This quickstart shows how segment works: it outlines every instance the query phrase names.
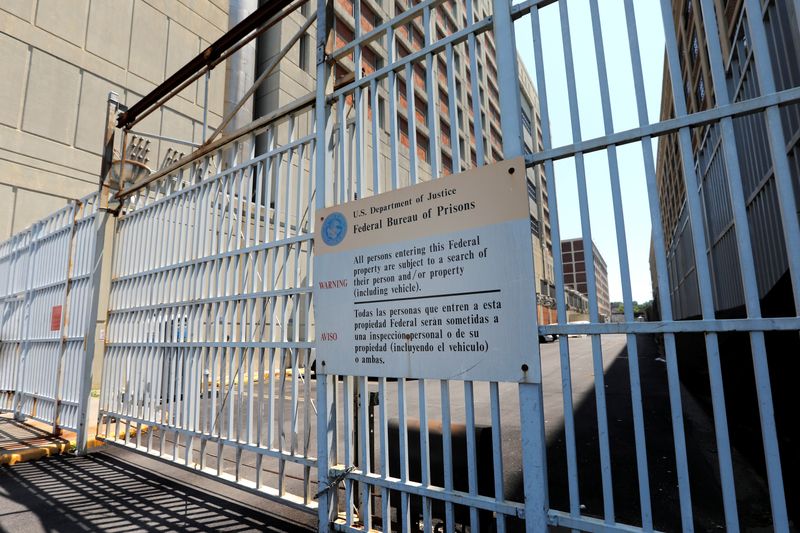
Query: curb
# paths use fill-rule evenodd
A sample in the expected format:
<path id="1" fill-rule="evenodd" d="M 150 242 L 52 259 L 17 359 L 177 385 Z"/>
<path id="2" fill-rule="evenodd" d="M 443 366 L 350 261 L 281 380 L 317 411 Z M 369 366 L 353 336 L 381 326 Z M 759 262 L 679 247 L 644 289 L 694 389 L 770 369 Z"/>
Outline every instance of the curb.
<path id="1" fill-rule="evenodd" d="M 64 455 L 71 453 L 76 448 L 76 439 L 73 438 L 63 442 L 45 444 L 15 451 L 0 451 L 0 466 L 12 466 L 16 464 L 53 456 Z M 87 443 L 87 449 L 94 449 L 105 445 L 105 443 L 97 438 L 90 438 Z"/>
<path id="2" fill-rule="evenodd" d="M 36 460 L 41 458 L 65 454 L 69 450 L 74 446 L 74 442 L 64 442 L 62 443 L 53 443 L 17 451 L 15 452 L 4 452 L 0 453 L 0 465 L 7 466 L 12 466 L 18 463 Z"/>
<path id="3" fill-rule="evenodd" d="M 40 459 L 47 457 L 70 454 L 75 448 L 77 443 L 74 438 L 66 442 L 46 444 L 16 451 L 0 451 L 0 466 L 12 466 L 16 464 Z M 104 446 L 104 442 L 97 438 L 90 438 L 87 443 L 87 449 L 92 449 Z"/>

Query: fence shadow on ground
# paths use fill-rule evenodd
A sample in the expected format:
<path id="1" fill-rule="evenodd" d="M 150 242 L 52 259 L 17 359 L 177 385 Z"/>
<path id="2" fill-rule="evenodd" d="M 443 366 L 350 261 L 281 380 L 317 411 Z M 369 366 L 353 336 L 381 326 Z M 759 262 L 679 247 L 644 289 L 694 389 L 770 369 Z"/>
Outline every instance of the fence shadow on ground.
<path id="1" fill-rule="evenodd" d="M 647 453 L 647 459 L 654 527 L 658 530 L 677 531 L 682 529 L 666 367 L 665 362 L 651 335 L 637 335 Z M 641 525 L 641 511 L 631 399 L 627 347 L 618 354 L 605 353 L 603 358 L 616 357 L 604 372 L 615 512 L 617 522 Z M 699 402 L 682 389 L 682 398 L 689 474 L 695 527 L 699 530 L 724 529 L 725 525 L 714 435 L 713 420 Z M 593 389 L 577 401 L 574 411 L 581 511 L 585 515 L 603 517 L 603 506 L 596 401 Z M 734 469 L 737 476 L 737 496 L 741 526 L 747 529 L 771 525 L 769 497 L 764 480 L 738 455 L 734 455 Z M 563 427 L 548 438 L 548 488 L 551 507 L 569 512 L 565 435 Z M 695 358 L 704 358 L 705 353 L 697 352 Z"/>
<path id="2" fill-rule="evenodd" d="M 132 465 L 102 452 L 84 457 L 64 456 L 41 461 L 29 462 L 0 470 L 0 531 L 45 531 L 112 530 L 117 532 L 138 530 L 181 531 L 273 531 L 298 532 L 307 530 L 248 507 L 233 502 L 197 488 L 193 488 Z"/>

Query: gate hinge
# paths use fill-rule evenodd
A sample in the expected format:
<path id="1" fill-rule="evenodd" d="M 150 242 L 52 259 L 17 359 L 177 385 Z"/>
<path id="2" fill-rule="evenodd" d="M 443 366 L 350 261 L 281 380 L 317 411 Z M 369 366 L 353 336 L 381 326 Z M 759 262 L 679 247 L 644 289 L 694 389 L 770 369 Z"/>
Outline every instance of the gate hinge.
<path id="1" fill-rule="evenodd" d="M 319 496 L 332 489 L 337 488 L 340 483 L 353 471 L 357 468 L 355 466 L 351 466 L 344 469 L 330 469 L 328 474 L 331 478 L 328 483 L 323 483 L 324 487 L 320 491 L 315 494 L 313 499 L 317 500 Z"/>

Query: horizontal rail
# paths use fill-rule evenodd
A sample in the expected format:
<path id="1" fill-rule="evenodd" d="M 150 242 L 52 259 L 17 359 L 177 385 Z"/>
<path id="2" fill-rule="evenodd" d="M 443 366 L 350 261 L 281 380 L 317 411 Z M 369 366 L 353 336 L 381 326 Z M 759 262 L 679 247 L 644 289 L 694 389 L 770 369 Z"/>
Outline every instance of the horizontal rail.
<path id="1" fill-rule="evenodd" d="M 166 265 L 143 271 L 119 276 L 112 279 L 112 283 L 118 283 L 126 281 L 133 280 L 152 275 L 203 264 L 231 257 L 249 254 L 298 243 L 302 243 L 313 240 L 313 234 L 309 233 L 304 234 L 243 248 L 227 251 L 177 263 Z"/>
<path id="2" fill-rule="evenodd" d="M 128 348 L 183 348 L 187 349 L 200 348 L 251 348 L 256 349 L 283 348 L 308 349 L 315 348 L 315 343 L 311 342 L 295 341 L 196 341 L 174 342 L 107 342 L 107 347 Z"/>
<path id="3" fill-rule="evenodd" d="M 566 528 L 577 529 L 583 531 L 602 533 L 642 533 L 642 528 L 615 523 L 609 524 L 600 519 L 585 516 L 573 517 L 566 513 L 558 511 L 551 510 L 547 513 L 550 525 Z"/>
<path id="4" fill-rule="evenodd" d="M 385 488 L 451 503 L 473 507 L 520 518 L 524 518 L 524 504 L 512 502 L 501 502 L 490 497 L 475 495 L 455 490 L 451 490 L 434 486 L 426 486 L 420 483 L 412 481 L 402 481 L 398 478 L 387 477 L 385 478 L 378 474 L 364 474 L 357 470 L 348 473 L 346 477 L 353 480 Z M 341 474 L 342 470 L 334 468 L 330 472 L 330 476 L 334 477 Z"/>
<path id="5" fill-rule="evenodd" d="M 646 137 L 657 137 L 676 132 L 684 128 L 700 126 L 716 122 L 728 117 L 734 118 L 761 112 L 773 106 L 786 106 L 800 101 L 800 86 L 790 89 L 690 114 L 632 129 L 599 137 L 589 140 L 535 153 L 525 155 L 526 165 L 531 167 L 545 162 L 568 158 L 580 153 L 584 154 L 602 150 L 611 146 L 618 146 L 640 141 Z"/>
<path id="6" fill-rule="evenodd" d="M 785 318 L 730 319 L 722 320 L 701 320 L 638 322 L 575 324 L 555 324 L 539 326 L 539 332 L 543 334 L 586 334 L 590 335 L 603 334 L 628 334 L 677 333 L 730 332 L 774 331 L 791 331 L 800 330 L 800 317 L 789 317 Z"/>
<path id="7" fill-rule="evenodd" d="M 235 294 L 188 300 L 177 302 L 162 302 L 126 308 L 117 308 L 109 311 L 109 315 L 113 315 L 126 314 L 145 311 L 158 311 L 168 309 L 227 302 L 240 302 L 262 298 L 272 298 L 305 294 L 310 294 L 314 288 L 309 286 L 303 287 Z"/>
<path id="8" fill-rule="evenodd" d="M 315 103 L 315 93 L 311 92 L 276 110 L 227 135 L 188 154 L 171 165 L 162 170 L 144 178 L 117 193 L 116 198 L 121 200 L 129 196 L 153 182 L 172 173 L 182 167 L 260 128 L 306 108 L 310 108 Z"/>
<path id="9" fill-rule="evenodd" d="M 118 419 L 124 424 L 132 422 L 161 430 L 175 433 L 196 438 L 209 443 L 221 444 L 241 449 L 241 450 L 260 454 L 268 457 L 287 461 L 304 466 L 315 467 L 316 463 L 315 457 L 309 457 L 288 453 L 272 447 L 264 447 L 244 442 L 223 438 L 219 436 L 177 427 L 112 411 L 103 411 L 102 415 Z M 98 435 L 98 437 L 108 441 L 122 440 L 106 435 Z"/>
<path id="10" fill-rule="evenodd" d="M 317 513 L 317 502 L 312 501 L 307 504 L 300 498 L 288 493 L 280 494 L 279 490 L 268 486 L 256 487 L 256 483 L 246 480 L 238 480 L 232 475 L 225 473 L 217 473 L 216 469 L 209 467 L 200 468 L 196 463 L 192 471 L 207 478 L 224 483 L 230 486 L 246 490 L 254 494 L 259 495 L 301 511 L 311 513 Z M 177 463 L 183 465 L 185 460 L 174 457 L 170 454 L 161 454 L 157 451 L 144 449 L 134 443 L 126 443 L 111 439 L 98 437 L 102 442 L 122 448 L 130 448 L 163 462 L 167 464 Z"/>

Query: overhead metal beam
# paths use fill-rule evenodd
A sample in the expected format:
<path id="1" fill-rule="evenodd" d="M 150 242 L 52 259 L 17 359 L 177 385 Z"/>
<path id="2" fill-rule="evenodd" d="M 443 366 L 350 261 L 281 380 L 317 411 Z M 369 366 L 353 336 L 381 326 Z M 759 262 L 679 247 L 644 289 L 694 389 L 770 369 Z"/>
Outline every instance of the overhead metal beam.
<path id="1" fill-rule="evenodd" d="M 207 144 L 213 141 L 225 128 L 233 119 L 246 102 L 262 84 L 273 71 L 294 45 L 307 31 L 316 19 L 316 11 L 308 17 L 304 23 L 271 61 L 262 73 L 223 120 L 219 127 L 213 133 L 203 144 Z"/>
<path id="2" fill-rule="evenodd" d="M 286 7 L 292 4 L 292 0 L 270 0 L 223 35 L 193 59 L 187 63 L 134 105 L 118 116 L 117 127 L 122 128 L 128 127 L 134 123 L 140 115 L 144 113 L 159 102 L 162 98 L 204 69 L 212 68 L 226 52 L 248 37 L 254 37 L 253 32 L 270 22 L 273 24 L 284 17 L 278 17 Z M 303 5 L 304 1 L 297 5 Z"/>

